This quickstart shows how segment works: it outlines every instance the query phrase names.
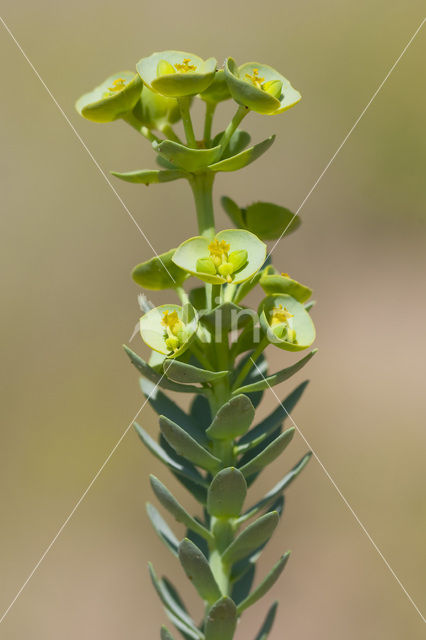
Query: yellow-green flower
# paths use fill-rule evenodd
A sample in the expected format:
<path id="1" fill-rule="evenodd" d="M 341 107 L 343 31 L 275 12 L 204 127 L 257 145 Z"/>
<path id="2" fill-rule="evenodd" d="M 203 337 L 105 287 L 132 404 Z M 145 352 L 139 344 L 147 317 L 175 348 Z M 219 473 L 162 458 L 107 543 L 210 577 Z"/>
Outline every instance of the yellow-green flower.
<path id="1" fill-rule="evenodd" d="M 301 98 L 300 93 L 292 87 L 289 81 L 277 71 L 268 65 L 255 62 L 246 63 L 238 67 L 233 58 L 228 58 L 225 63 L 225 73 L 231 95 L 236 102 L 254 111 L 264 114 L 271 115 L 278 114 L 297 104 Z"/>
<path id="2" fill-rule="evenodd" d="M 315 327 L 309 314 L 303 305 L 290 295 L 284 294 L 273 294 L 263 300 L 258 310 L 261 326 L 265 332 L 269 342 L 282 349 L 289 351 L 299 351 L 307 348 L 315 341 Z"/>
<path id="3" fill-rule="evenodd" d="M 186 241 L 179 246 L 173 256 L 173 262 L 182 269 L 204 281 L 213 284 L 240 283 L 253 276 L 263 265 L 266 255 L 266 245 L 253 234 L 244 230 L 231 229 L 220 231 L 212 241 L 203 236 L 197 236 Z"/>
<path id="4" fill-rule="evenodd" d="M 169 357 L 176 357 L 186 351 L 195 335 L 198 324 L 198 319 L 194 308 L 189 304 L 182 307 L 178 305 L 170 304 L 166 304 L 155 308 L 144 314 L 140 320 L 140 330 L 141 336 L 144 341 L 152 350 Z"/>
<path id="5" fill-rule="evenodd" d="M 100 85 L 91 91 L 85 94 L 78 99 L 75 106 L 80 115 L 92 121 L 101 123 L 114 121 L 132 111 L 140 97 L 142 91 L 143 85 L 139 75 L 132 71 L 121 71 L 109 77 Z"/>
<path id="6" fill-rule="evenodd" d="M 141 59 L 137 64 L 137 70 L 144 84 L 153 91 L 169 97 L 179 97 L 195 95 L 204 91 L 214 81 L 217 59 L 211 58 L 204 60 L 195 54 L 178 51 L 164 51 L 155 53 L 148 57 Z"/>

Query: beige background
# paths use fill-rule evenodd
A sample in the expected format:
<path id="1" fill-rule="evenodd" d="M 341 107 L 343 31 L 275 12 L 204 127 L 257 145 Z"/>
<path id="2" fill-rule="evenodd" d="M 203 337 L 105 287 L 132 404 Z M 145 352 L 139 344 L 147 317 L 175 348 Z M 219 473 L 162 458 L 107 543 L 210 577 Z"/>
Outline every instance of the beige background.
<path id="1" fill-rule="evenodd" d="M 2 69 L 2 138 L 1 293 L 2 377 L 0 603 L 5 610 L 141 404 L 137 378 L 120 349 L 138 320 L 137 289 L 128 276 L 132 265 L 151 256 L 150 250 L 4 28 L 0 34 Z M 320 351 L 307 373 L 313 381 L 293 417 L 420 608 L 425 611 L 425 395 L 424 391 L 426 224 L 424 212 L 424 67 L 426 40 L 423 29 L 301 212 L 304 227 L 280 243 L 274 254 L 276 266 L 313 285 L 319 303 L 315 313 Z M 272 150 L 255 165 L 237 174 L 218 177 L 216 189 L 218 227 L 228 225 L 217 200 L 225 192 L 243 205 L 262 197 L 296 209 L 423 18 L 421 1 L 247 2 L 73 2 L 3 2 L 4 19 L 103 168 L 124 170 L 155 166 L 150 145 L 123 124 L 98 126 L 81 120 L 72 108 L 76 98 L 112 72 L 129 67 L 154 50 L 175 48 L 244 61 L 257 58 L 279 68 L 304 95 L 300 106 L 274 119 L 253 114 L 246 120 L 256 142 L 274 131 L 279 136 Z M 155 638 L 164 617 L 145 570 L 149 558 L 183 585 L 188 602 L 195 599 L 180 570 L 151 531 L 144 512 L 149 470 L 177 486 L 130 431 L 1 626 L 0 636 L 9 640 Z M 246 616 L 237 638 L 250 640 L 273 596 L 282 600 L 272 640 L 291 638 L 335 640 L 425 638 L 422 621 L 316 462 L 312 463 L 289 493 L 285 519 L 259 566 L 263 573 L 284 549 L 291 548 L 294 554 L 278 587 Z M 116 182 L 115 186 L 157 250 L 164 251 L 194 232 L 193 206 L 186 184 L 140 187 Z M 298 436 L 282 460 L 267 471 L 254 493 L 270 487 L 307 447 Z M 157 430 L 154 413 L 146 407 L 140 420 L 152 434 Z M 272 369 L 284 363 L 286 356 L 271 350 Z M 268 394 L 261 412 L 274 408 L 276 400 Z M 225 122 L 232 110 L 228 104 L 219 119 Z M 277 389 L 282 398 L 291 387 Z"/>

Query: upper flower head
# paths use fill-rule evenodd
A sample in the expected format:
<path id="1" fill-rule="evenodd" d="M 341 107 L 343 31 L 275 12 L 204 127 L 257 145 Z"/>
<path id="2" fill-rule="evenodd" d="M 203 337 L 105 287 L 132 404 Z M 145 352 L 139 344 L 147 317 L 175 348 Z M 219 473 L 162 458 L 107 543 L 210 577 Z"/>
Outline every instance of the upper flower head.
<path id="1" fill-rule="evenodd" d="M 91 91 L 85 94 L 78 99 L 75 106 L 80 115 L 90 120 L 97 122 L 108 122 L 116 120 L 132 110 L 139 99 L 142 91 L 143 85 L 139 75 L 131 71 L 123 71 L 115 74 L 106 79 L 103 83 Z"/>
<path id="2" fill-rule="evenodd" d="M 246 63 L 238 67 L 232 57 L 225 61 L 225 72 L 230 92 L 236 102 L 262 114 L 272 115 L 280 113 L 293 106 L 302 99 L 300 93 L 293 88 L 288 80 L 277 71 L 268 65 L 255 62 Z"/>
<path id="3" fill-rule="evenodd" d="M 213 284 L 240 283 L 254 275 L 263 265 L 266 255 L 266 245 L 253 234 L 244 230 L 231 229 L 219 232 L 211 242 L 207 237 L 199 236 L 187 240 L 178 247 L 173 257 L 173 262 L 181 268 L 204 281 Z"/>
<path id="4" fill-rule="evenodd" d="M 168 97 L 179 97 L 195 95 L 204 91 L 214 80 L 216 68 L 216 59 L 212 58 L 205 60 L 194 54 L 180 51 L 165 51 L 154 53 L 148 57 L 141 59 L 137 64 L 137 70 L 145 85 L 154 91 Z"/>

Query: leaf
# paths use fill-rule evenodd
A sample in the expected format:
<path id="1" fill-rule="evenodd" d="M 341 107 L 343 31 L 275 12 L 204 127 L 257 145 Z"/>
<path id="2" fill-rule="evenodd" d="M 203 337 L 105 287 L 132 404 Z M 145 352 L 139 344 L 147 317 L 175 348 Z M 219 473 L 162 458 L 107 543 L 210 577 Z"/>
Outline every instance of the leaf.
<path id="1" fill-rule="evenodd" d="M 260 284 L 267 295 L 280 293 L 287 294 L 291 296 L 301 303 L 306 302 L 312 294 L 312 290 L 308 287 L 289 277 L 282 274 L 263 274 L 260 280 Z"/>
<path id="2" fill-rule="evenodd" d="M 186 574 L 202 598 L 210 604 L 214 604 L 222 595 L 211 570 L 208 562 L 206 558 L 194 543 L 188 539 L 184 539 L 179 546 L 179 558 Z"/>
<path id="3" fill-rule="evenodd" d="M 186 413 L 171 399 L 157 388 L 155 390 L 152 383 L 141 377 L 140 384 L 142 391 L 147 398 L 150 405 L 159 415 L 163 415 L 178 424 L 194 438 L 199 442 L 205 442 L 204 434 L 197 426 L 194 420 Z"/>
<path id="4" fill-rule="evenodd" d="M 295 431 L 296 430 L 292 427 L 283 432 L 282 434 L 271 443 L 258 455 L 240 468 L 241 473 L 242 472 L 246 479 L 252 475 L 257 473 L 270 464 L 281 454 L 288 445 L 292 439 Z"/>
<path id="5" fill-rule="evenodd" d="M 207 508 L 210 515 L 220 518 L 237 518 L 241 513 L 247 490 L 247 485 L 243 474 L 237 469 L 233 467 L 229 467 L 220 471 L 213 479 L 208 489 Z"/>
<path id="6" fill-rule="evenodd" d="M 219 146 L 207 149 L 192 149 L 171 140 L 166 140 L 158 144 L 154 142 L 153 145 L 154 150 L 174 165 L 183 169 L 189 172 L 193 172 L 205 167 L 215 162 L 219 159 L 221 152 L 221 147 Z"/>
<path id="7" fill-rule="evenodd" d="M 276 582 L 280 576 L 289 558 L 290 552 L 288 552 L 282 556 L 278 562 L 272 569 L 265 578 L 251 594 L 242 602 L 238 605 L 237 610 L 239 616 L 246 609 L 254 604 L 268 592 Z"/>
<path id="8" fill-rule="evenodd" d="M 249 133 L 245 131 L 237 129 L 233 134 L 223 154 L 222 159 L 224 159 L 235 155 L 241 152 L 250 143 L 251 137 Z M 213 146 L 219 145 L 221 139 L 224 133 L 224 130 L 216 135 L 213 141 Z"/>
<path id="9" fill-rule="evenodd" d="M 274 602 L 270 608 L 260 630 L 254 640 L 267 640 L 268 637 L 273 625 L 275 619 L 278 606 L 278 602 Z"/>
<path id="10" fill-rule="evenodd" d="M 180 631 L 182 635 L 185 640 L 199 640 L 204 639 L 204 634 L 197 633 L 193 628 L 187 625 L 180 620 L 173 612 L 167 609 L 165 611 L 168 618 L 172 621 L 176 628 Z"/>
<path id="11" fill-rule="evenodd" d="M 266 437 L 276 429 L 277 429 L 293 410 L 301 397 L 309 382 L 310 381 L 304 381 L 295 388 L 283 401 L 276 409 L 238 441 L 239 447 L 244 447 L 247 445 L 258 444 L 259 439 Z"/>
<path id="12" fill-rule="evenodd" d="M 168 379 L 165 375 L 166 374 L 160 375 L 141 358 L 128 347 L 124 344 L 123 347 L 132 363 L 141 374 L 156 385 L 169 390 L 187 393 L 203 393 L 204 391 L 202 388 L 191 385 L 187 385 L 179 384 Z"/>
<path id="13" fill-rule="evenodd" d="M 232 588 L 231 596 L 234 601 L 237 605 L 245 599 L 249 594 L 251 590 L 253 584 L 256 571 L 256 567 L 254 563 L 250 563 L 247 569 L 241 576 L 237 578 Z"/>
<path id="14" fill-rule="evenodd" d="M 234 171 L 243 168 L 253 162 L 267 151 L 273 143 L 275 139 L 275 134 L 261 142 L 233 156 L 210 165 L 208 170 L 215 172 L 221 171 L 223 172 Z"/>
<path id="15" fill-rule="evenodd" d="M 197 638 L 202 637 L 201 632 L 196 627 L 194 622 L 180 602 L 177 601 L 170 591 L 164 579 L 158 579 L 152 564 L 149 562 L 148 567 L 152 583 L 159 597 L 166 609 L 170 611 L 188 627 L 192 628 L 195 633 Z"/>
<path id="16" fill-rule="evenodd" d="M 275 500 L 292 482 L 303 469 L 306 465 L 311 457 L 312 454 L 309 452 L 283 477 L 281 481 L 276 484 L 263 498 L 254 505 L 244 514 L 243 518 L 246 519 L 254 515 L 265 506 L 269 504 Z"/>
<path id="17" fill-rule="evenodd" d="M 205 396 L 201 395 L 197 395 L 194 399 L 191 405 L 190 410 L 190 416 L 200 429 L 205 431 L 210 424 L 212 419 L 211 414 L 211 410 L 210 405 L 208 400 Z"/>
<path id="18" fill-rule="evenodd" d="M 224 596 L 212 606 L 207 616 L 205 631 L 205 640 L 232 640 L 237 622 L 237 614 L 236 607 L 232 599 L 226 596 Z"/>
<path id="19" fill-rule="evenodd" d="M 300 360 L 289 367 L 267 377 L 264 377 L 260 380 L 256 382 L 239 388 L 234 391 L 232 395 L 236 395 L 242 393 L 248 393 L 263 390 L 278 384 L 290 378 L 306 365 L 312 357 L 319 351 L 315 349 Z"/>
<path id="20" fill-rule="evenodd" d="M 151 504 L 147 502 L 146 508 L 148 516 L 157 534 L 173 554 L 177 557 L 178 553 L 179 541 L 174 534 L 155 507 Z"/>
<path id="21" fill-rule="evenodd" d="M 229 371 L 212 371 L 204 369 L 172 359 L 166 359 L 163 366 L 166 376 L 170 379 L 176 382 L 185 384 L 197 382 L 202 383 L 210 382 L 224 377 L 228 375 Z"/>
<path id="22" fill-rule="evenodd" d="M 250 427 L 255 415 L 255 410 L 252 403 L 248 397 L 244 395 L 237 395 L 230 399 L 228 402 L 221 406 L 206 433 L 209 438 L 220 440 L 231 440 L 246 433 Z"/>
<path id="23" fill-rule="evenodd" d="M 165 626 L 162 626 L 160 634 L 161 636 L 161 640 L 175 640 L 171 633 L 168 630 Z"/>
<path id="24" fill-rule="evenodd" d="M 132 183 L 139 183 L 147 185 L 158 183 L 170 182 L 181 178 L 185 178 L 186 174 L 180 170 L 138 170 L 124 173 L 112 171 L 110 173 L 121 180 Z"/>
<path id="25" fill-rule="evenodd" d="M 196 469 L 194 469 L 191 465 L 178 462 L 173 459 L 160 445 L 156 443 L 142 427 L 136 423 L 134 423 L 135 428 L 142 441 L 151 452 L 156 457 L 172 470 L 178 474 L 203 487 L 207 487 L 207 482 Z"/>
<path id="26" fill-rule="evenodd" d="M 135 266 L 132 272 L 132 278 L 137 284 L 146 289 L 153 290 L 157 290 L 172 289 L 181 286 L 187 276 L 186 272 L 179 268 L 172 260 L 175 249 L 171 250 L 158 256 L 155 256 L 149 260 Z"/>
<path id="27" fill-rule="evenodd" d="M 221 466 L 221 461 L 214 456 L 197 442 L 177 424 L 161 415 L 159 422 L 161 431 L 170 446 L 180 455 L 194 464 L 203 468 L 213 473 L 217 472 Z"/>
<path id="28" fill-rule="evenodd" d="M 155 494 L 162 506 L 169 511 L 177 521 L 196 532 L 205 539 L 209 541 L 213 540 L 211 533 L 191 516 L 171 493 L 163 483 L 151 474 L 150 479 L 150 483 Z"/>
<path id="29" fill-rule="evenodd" d="M 230 565 L 242 559 L 269 540 L 276 528 L 279 522 L 279 516 L 275 511 L 264 515 L 251 524 L 239 534 L 223 553 L 222 558 L 223 563 Z"/>

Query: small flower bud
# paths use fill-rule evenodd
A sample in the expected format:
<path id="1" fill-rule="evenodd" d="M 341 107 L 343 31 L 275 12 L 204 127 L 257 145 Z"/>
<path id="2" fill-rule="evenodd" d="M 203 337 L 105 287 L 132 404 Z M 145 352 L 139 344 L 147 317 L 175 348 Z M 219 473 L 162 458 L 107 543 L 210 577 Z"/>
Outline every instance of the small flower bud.
<path id="1" fill-rule="evenodd" d="M 229 262 L 225 262 L 219 266 L 218 269 L 219 274 L 226 278 L 232 274 L 235 270 L 234 265 Z"/>
<path id="2" fill-rule="evenodd" d="M 196 268 L 197 272 L 210 274 L 215 275 L 216 273 L 216 269 L 215 264 L 214 264 L 212 259 L 208 258 L 199 258 L 196 263 Z"/>
<path id="3" fill-rule="evenodd" d="M 272 81 L 265 82 L 262 87 L 263 90 L 268 93 L 274 97 L 278 99 L 280 98 L 283 84 L 282 81 L 278 80 L 270 80 Z"/>
<path id="4" fill-rule="evenodd" d="M 229 261 L 233 266 L 235 271 L 239 270 L 242 267 L 247 263 L 248 255 L 247 250 L 239 250 L 229 253 Z"/>
<path id="5" fill-rule="evenodd" d="M 176 71 L 172 65 L 172 64 L 165 60 L 160 60 L 157 66 L 157 76 L 159 77 L 161 76 L 174 74 L 177 72 Z"/>

